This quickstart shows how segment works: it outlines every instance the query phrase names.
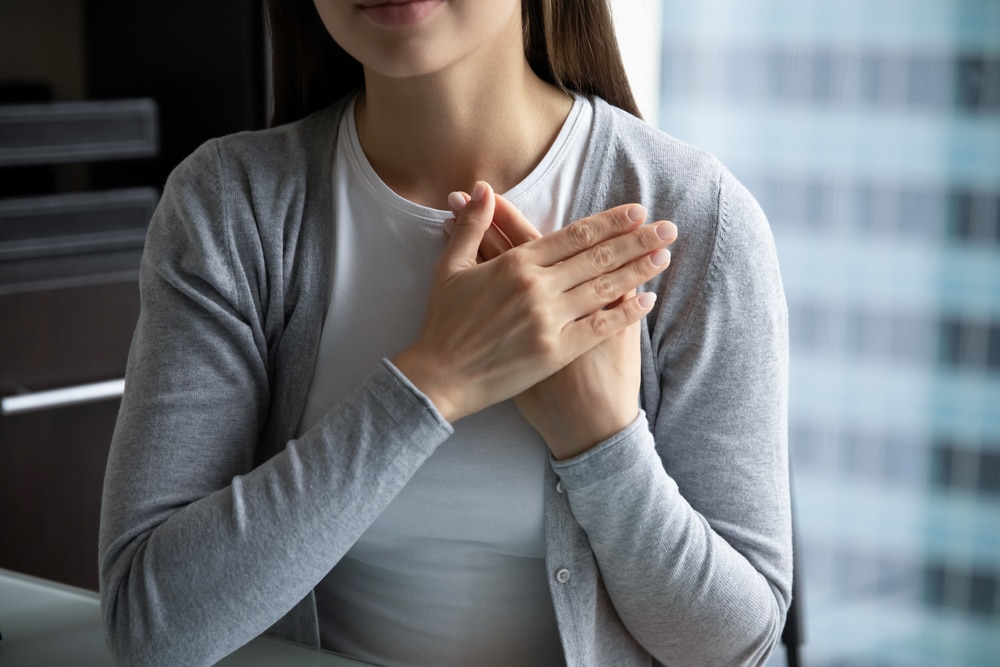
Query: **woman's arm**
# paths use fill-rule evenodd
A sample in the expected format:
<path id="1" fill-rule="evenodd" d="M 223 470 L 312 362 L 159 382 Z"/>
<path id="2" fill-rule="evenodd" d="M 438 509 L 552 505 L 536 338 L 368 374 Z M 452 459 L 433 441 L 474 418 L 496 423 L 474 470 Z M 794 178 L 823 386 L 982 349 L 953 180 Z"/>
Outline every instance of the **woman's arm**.
<path id="1" fill-rule="evenodd" d="M 235 260 L 231 234 L 248 234 L 225 208 L 217 149 L 210 143 L 187 161 L 172 175 L 151 225 L 141 272 L 142 309 L 129 358 L 126 389 L 110 453 L 102 509 L 100 559 L 102 603 L 110 649 L 121 664 L 197 665 L 214 663 L 268 628 L 311 591 L 452 429 L 389 363 L 383 364 L 312 429 L 261 466 L 254 468 L 261 433 L 273 402 L 269 382 L 269 352 L 260 311 L 247 292 L 255 266 Z"/>
<path id="2" fill-rule="evenodd" d="M 774 246 L 766 221 L 754 199 L 725 171 L 720 179 L 717 229 L 707 270 L 684 323 L 673 337 L 663 336 L 667 321 L 652 322 L 653 349 L 643 373 L 659 380 L 660 393 L 654 424 L 639 422 L 618 436 L 574 460 L 553 463 L 567 491 L 575 517 L 587 533 L 612 600 L 629 631 L 663 664 L 761 664 L 778 642 L 791 592 L 791 536 L 787 466 L 787 315 Z"/>
<path id="3" fill-rule="evenodd" d="M 682 324 L 665 321 L 678 310 L 660 308 L 660 321 L 651 322 L 652 354 L 644 359 L 643 375 L 659 385 L 657 406 L 649 406 L 653 424 L 642 418 L 598 446 L 581 441 L 587 452 L 552 464 L 566 489 L 574 517 L 586 532 L 614 606 L 630 633 L 663 664 L 760 664 L 777 644 L 790 596 L 791 553 L 786 441 L 787 361 L 787 317 L 773 244 L 764 216 L 744 188 L 725 172 L 720 180 L 717 228 L 708 266 Z M 589 424 L 587 414 L 601 415 L 603 403 L 592 397 L 608 386 L 605 379 L 629 374 L 618 366 L 638 355 L 621 340 L 610 340 L 531 391 L 526 417 L 542 423 L 542 434 L 560 420 L 542 416 L 560 408 L 580 425 L 600 429 L 600 421 Z M 660 302 L 679 295 L 667 294 L 669 279 L 659 282 Z"/>

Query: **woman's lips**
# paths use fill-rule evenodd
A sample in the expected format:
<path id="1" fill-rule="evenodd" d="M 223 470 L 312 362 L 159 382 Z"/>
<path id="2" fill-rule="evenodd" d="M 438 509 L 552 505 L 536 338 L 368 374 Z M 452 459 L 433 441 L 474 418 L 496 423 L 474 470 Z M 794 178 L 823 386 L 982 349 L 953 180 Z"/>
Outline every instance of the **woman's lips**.
<path id="1" fill-rule="evenodd" d="M 359 5 L 359 10 L 374 22 L 382 26 L 393 27 L 413 25 L 421 21 L 436 9 L 439 5 L 443 4 L 444 0 L 390 0 L 386 1 L 378 1 L 364 2 Z"/>

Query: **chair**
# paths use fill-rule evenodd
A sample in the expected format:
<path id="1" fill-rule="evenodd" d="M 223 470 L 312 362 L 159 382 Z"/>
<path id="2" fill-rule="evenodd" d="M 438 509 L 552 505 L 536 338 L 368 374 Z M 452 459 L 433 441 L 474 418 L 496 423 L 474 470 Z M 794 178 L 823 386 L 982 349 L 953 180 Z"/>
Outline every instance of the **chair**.
<path id="1" fill-rule="evenodd" d="M 794 503 L 792 514 L 793 536 L 793 565 L 792 600 L 787 611 L 786 622 L 782 631 L 781 640 L 785 647 L 788 667 L 800 667 L 800 648 L 804 641 L 804 627 L 802 615 L 803 601 L 803 589 L 801 575 L 801 560 L 796 538 Z"/>

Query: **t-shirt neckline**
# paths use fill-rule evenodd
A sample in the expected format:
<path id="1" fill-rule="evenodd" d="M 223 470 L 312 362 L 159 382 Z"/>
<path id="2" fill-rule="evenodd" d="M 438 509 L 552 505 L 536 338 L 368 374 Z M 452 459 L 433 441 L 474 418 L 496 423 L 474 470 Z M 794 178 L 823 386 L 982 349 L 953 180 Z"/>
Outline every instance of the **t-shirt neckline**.
<path id="1" fill-rule="evenodd" d="M 347 137 L 346 145 L 349 162 L 363 181 L 380 200 L 403 213 L 427 221 L 439 223 L 453 216 L 452 212 L 422 205 L 402 197 L 390 188 L 375 171 L 364 152 L 358 135 L 355 114 L 357 95 L 347 103 L 341 122 L 341 135 Z M 545 184 L 564 162 L 572 142 L 572 138 L 578 130 L 583 107 L 588 102 L 582 95 L 574 94 L 572 106 L 555 139 L 541 160 L 528 175 L 508 191 L 500 194 L 516 205 L 520 199 L 536 188 Z"/>

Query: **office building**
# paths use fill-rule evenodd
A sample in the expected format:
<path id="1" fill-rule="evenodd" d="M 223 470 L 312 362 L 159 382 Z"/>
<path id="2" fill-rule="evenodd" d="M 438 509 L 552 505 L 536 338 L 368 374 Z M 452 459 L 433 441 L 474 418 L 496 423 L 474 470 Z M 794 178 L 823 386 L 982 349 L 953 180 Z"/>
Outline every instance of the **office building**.
<path id="1" fill-rule="evenodd" d="M 842 0 L 838 2 L 771 0 L 663 0 L 658 126 L 719 156 L 759 199 L 774 229 L 790 311 L 791 349 L 790 446 L 806 620 L 805 663 L 814 666 L 947 667 L 997 664 L 1000 659 L 1000 3 L 995 0 Z"/>

